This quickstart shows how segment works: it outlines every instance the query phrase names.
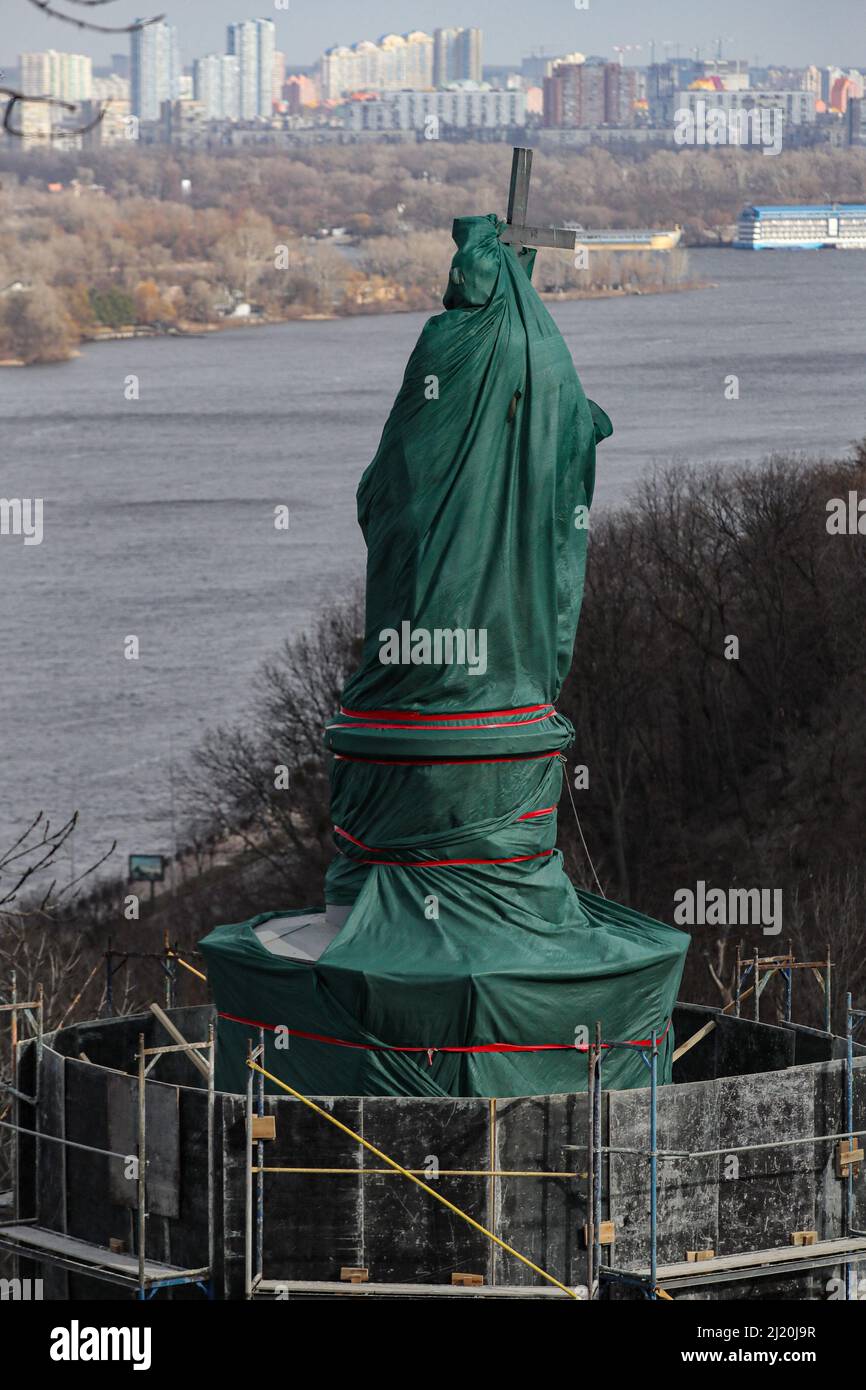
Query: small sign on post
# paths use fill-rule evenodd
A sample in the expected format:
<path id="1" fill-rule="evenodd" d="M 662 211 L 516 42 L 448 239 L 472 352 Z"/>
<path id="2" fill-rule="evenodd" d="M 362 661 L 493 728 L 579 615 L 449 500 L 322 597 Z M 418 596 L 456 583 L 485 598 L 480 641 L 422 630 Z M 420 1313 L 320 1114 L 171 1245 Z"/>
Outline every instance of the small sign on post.
<path id="1" fill-rule="evenodd" d="M 149 882 L 151 886 L 150 897 L 152 903 L 155 897 L 155 883 L 165 881 L 165 857 L 160 854 L 130 854 L 128 858 L 128 882 Z"/>

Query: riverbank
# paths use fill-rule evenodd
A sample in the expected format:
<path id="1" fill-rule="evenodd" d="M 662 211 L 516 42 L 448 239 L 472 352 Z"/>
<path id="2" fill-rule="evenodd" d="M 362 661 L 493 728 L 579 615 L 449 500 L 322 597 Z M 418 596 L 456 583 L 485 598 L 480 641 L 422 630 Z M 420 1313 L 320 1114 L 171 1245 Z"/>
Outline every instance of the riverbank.
<path id="1" fill-rule="evenodd" d="M 81 356 L 81 349 L 86 345 L 158 338 L 199 339 L 236 330 L 278 326 L 282 324 L 313 322 L 334 322 L 359 318 L 378 318 L 420 312 L 436 313 L 441 307 L 441 300 L 432 300 L 426 308 L 396 300 L 383 300 L 332 313 L 304 312 L 281 315 L 264 314 L 206 324 L 181 322 L 161 327 L 157 325 L 127 325 L 115 329 L 107 328 L 82 334 L 77 346 L 33 360 L 14 358 L 0 359 L 0 369 L 54 364 L 72 361 Z M 554 304 L 573 301 L 617 299 L 719 288 L 717 281 L 689 280 L 679 283 L 614 286 L 584 290 L 572 288 L 539 292 L 543 302 Z"/>
<path id="2" fill-rule="evenodd" d="M 543 301 L 557 303 L 578 300 L 590 300 L 657 295 L 719 288 L 718 282 L 698 280 L 694 280 L 670 285 L 659 285 L 612 287 L 608 289 L 590 290 L 571 289 L 562 291 L 549 291 L 541 292 L 540 297 Z"/>

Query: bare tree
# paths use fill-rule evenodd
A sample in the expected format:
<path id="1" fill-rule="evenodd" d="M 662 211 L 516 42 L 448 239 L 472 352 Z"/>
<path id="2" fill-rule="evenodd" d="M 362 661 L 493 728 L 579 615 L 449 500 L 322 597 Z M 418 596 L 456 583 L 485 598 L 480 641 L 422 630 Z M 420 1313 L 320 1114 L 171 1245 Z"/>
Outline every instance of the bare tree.
<path id="1" fill-rule="evenodd" d="M 178 781 L 192 849 L 201 861 L 206 847 L 229 847 L 278 890 L 298 897 L 320 894 L 322 876 L 332 853 L 325 758 L 321 732 L 338 706 L 341 689 L 360 651 L 362 626 L 361 601 L 356 597 L 327 611 L 312 632 L 284 644 L 274 659 L 266 663 L 256 678 L 254 708 L 242 724 L 211 730 L 194 753 Z"/>

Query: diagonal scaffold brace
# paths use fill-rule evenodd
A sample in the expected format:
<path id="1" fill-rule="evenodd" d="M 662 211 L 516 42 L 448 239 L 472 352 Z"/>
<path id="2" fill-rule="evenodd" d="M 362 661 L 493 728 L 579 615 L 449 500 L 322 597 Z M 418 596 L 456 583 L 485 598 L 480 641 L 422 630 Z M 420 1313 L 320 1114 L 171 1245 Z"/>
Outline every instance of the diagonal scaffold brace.
<path id="1" fill-rule="evenodd" d="M 537 1265 L 507 1243 L 397 1162 L 307 1097 L 260 1066 L 253 1060 L 248 1060 L 247 1066 L 298 1100 L 347 1135 L 381 1160 L 391 1169 L 409 1180 L 507 1253 L 514 1257 L 550 1284 L 558 1288 L 568 1297 L 575 1301 L 581 1301 L 577 1293 Z"/>

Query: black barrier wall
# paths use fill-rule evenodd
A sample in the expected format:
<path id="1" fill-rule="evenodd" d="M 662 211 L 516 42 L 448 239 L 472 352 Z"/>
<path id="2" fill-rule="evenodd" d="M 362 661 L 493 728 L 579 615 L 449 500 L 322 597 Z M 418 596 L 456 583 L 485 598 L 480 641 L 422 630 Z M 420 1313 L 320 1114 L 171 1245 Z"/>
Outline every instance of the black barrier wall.
<path id="1" fill-rule="evenodd" d="M 711 1248 L 720 1255 L 791 1245 L 793 1231 L 816 1231 L 820 1241 L 844 1236 L 844 1182 L 836 1175 L 834 1142 L 733 1153 L 750 1144 L 839 1133 L 845 1129 L 843 1042 L 796 1026 L 774 1027 L 686 1006 L 676 1011 L 678 1040 L 713 1018 L 717 1026 L 676 1065 L 684 1080 L 659 1091 L 658 1146 L 663 1150 L 723 1149 L 713 1158 L 659 1161 L 658 1258 L 661 1263 L 685 1260 L 687 1251 Z M 572 1288 L 585 1281 L 587 1100 L 583 1094 L 505 1099 L 327 1098 L 319 1101 L 328 1112 L 405 1166 L 524 1255 Z M 266 1166 L 296 1170 L 265 1176 L 262 1274 L 269 1280 L 335 1281 L 345 1265 L 366 1268 L 373 1283 L 448 1284 L 455 1272 L 480 1274 L 486 1284 L 539 1285 L 538 1276 L 400 1175 L 369 1173 L 383 1164 L 296 1099 L 267 1095 L 264 1114 L 275 1116 L 275 1137 L 263 1145 Z M 149 1047 L 166 1043 L 162 1026 L 150 1014 L 78 1025 L 45 1039 L 38 1064 L 35 1043 L 23 1049 L 21 1084 L 30 1090 L 38 1067 L 38 1127 L 43 1134 L 134 1155 L 137 1094 L 135 1059 L 140 1033 Z M 182 1052 L 164 1055 L 145 1086 L 148 1142 L 147 1251 L 151 1258 L 188 1268 L 207 1262 L 207 1096 L 202 1079 Z M 21 1139 L 19 1216 L 101 1246 L 136 1251 L 136 1189 L 121 1160 L 45 1142 Z M 610 1155 L 603 1165 L 603 1217 L 614 1222 L 614 1242 L 604 1260 L 625 1271 L 646 1268 L 649 1256 L 649 1091 L 603 1092 L 602 1140 L 639 1153 Z M 245 1201 L 245 1097 L 217 1092 L 214 1105 L 214 1195 L 215 1297 L 244 1297 Z M 832 1295 L 841 1267 L 825 1268 L 682 1294 L 687 1297 L 822 1298 Z M 46 1265 L 38 1269 L 48 1298 L 99 1299 L 129 1296 L 105 1284 Z M 206 1038 L 210 1010 L 176 1009 L 170 1016 L 190 1042 Z M 861 1047 L 854 1068 L 854 1128 L 866 1128 L 866 1060 Z M 866 1227 L 866 1182 L 856 1179 L 853 1225 Z M 172 1290 L 159 1297 L 202 1297 L 196 1290 Z M 22 1106 L 20 1124 L 33 1124 L 34 1108 Z"/>

